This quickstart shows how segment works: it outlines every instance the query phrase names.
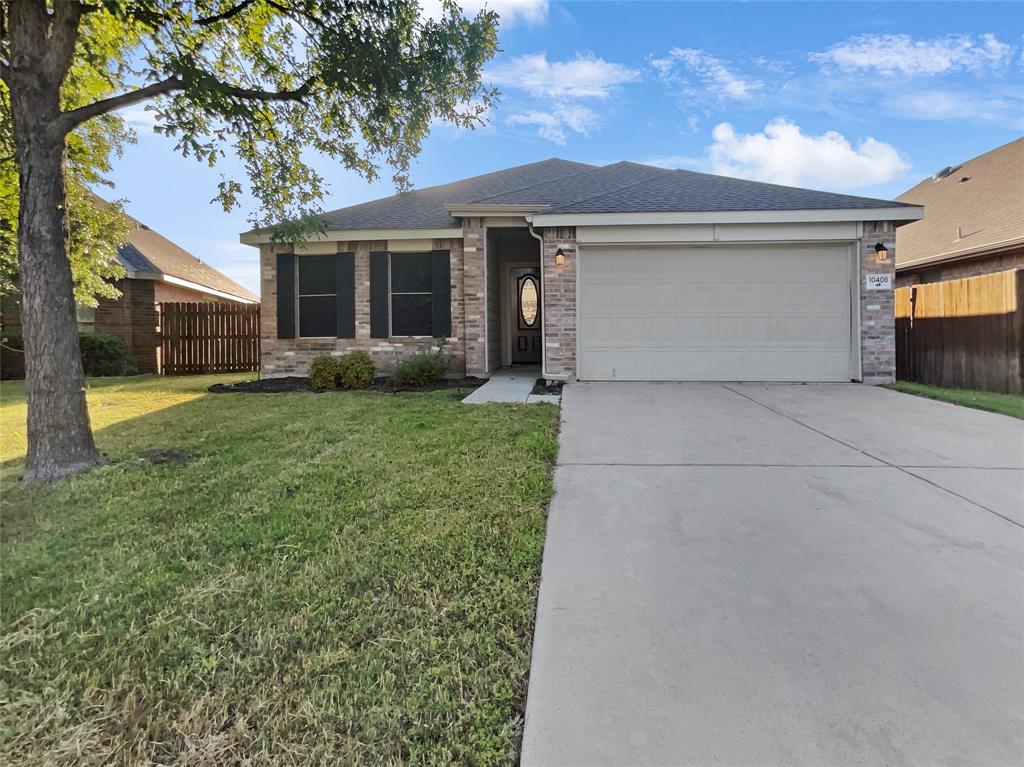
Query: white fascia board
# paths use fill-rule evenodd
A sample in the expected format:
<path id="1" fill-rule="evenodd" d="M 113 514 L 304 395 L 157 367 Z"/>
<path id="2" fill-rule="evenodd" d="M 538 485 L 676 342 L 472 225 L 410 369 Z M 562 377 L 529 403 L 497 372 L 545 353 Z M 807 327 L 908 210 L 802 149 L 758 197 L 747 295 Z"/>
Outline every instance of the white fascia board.
<path id="1" fill-rule="evenodd" d="M 535 226 L 544 227 L 601 225 L 605 226 L 659 224 L 795 223 L 813 222 L 868 221 L 917 221 L 924 217 L 924 206 L 910 206 L 889 208 L 770 211 L 669 212 L 607 213 L 574 214 L 570 213 L 538 214 L 528 218 Z"/>
<path id="2" fill-rule="evenodd" d="M 159 281 L 187 288 L 210 295 L 229 299 L 233 301 L 248 304 L 260 303 L 254 300 L 208 287 L 204 285 L 165 274 L 161 274 L 156 278 Z"/>
<path id="3" fill-rule="evenodd" d="M 442 239 L 463 238 L 463 228 L 436 228 L 430 229 L 372 229 L 350 230 L 329 230 L 321 235 L 310 238 L 309 242 L 321 242 L 330 241 L 335 242 L 377 240 L 422 239 Z M 271 235 L 265 232 L 246 232 L 239 235 L 239 241 L 244 244 L 257 246 L 261 244 L 268 244 L 272 242 Z"/>

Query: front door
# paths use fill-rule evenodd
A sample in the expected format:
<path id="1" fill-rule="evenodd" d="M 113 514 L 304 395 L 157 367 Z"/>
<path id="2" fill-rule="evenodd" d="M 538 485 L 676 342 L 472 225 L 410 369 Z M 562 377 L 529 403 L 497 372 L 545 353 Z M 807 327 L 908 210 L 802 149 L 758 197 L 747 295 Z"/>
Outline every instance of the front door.
<path id="1" fill-rule="evenodd" d="M 516 309 L 512 324 L 512 364 L 536 364 L 541 362 L 542 343 L 541 330 L 541 311 L 540 272 L 538 267 L 517 267 L 512 269 L 510 282 L 513 293 L 511 305 Z"/>

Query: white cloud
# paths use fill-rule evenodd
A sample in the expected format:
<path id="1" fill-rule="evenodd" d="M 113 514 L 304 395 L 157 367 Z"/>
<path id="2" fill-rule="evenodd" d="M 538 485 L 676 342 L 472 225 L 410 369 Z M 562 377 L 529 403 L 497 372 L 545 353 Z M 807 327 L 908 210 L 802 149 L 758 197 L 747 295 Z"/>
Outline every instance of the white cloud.
<path id="1" fill-rule="evenodd" d="M 704 169 L 706 161 L 702 158 L 683 155 L 656 155 L 639 161 L 642 164 L 671 169 L 687 168 L 685 169 Z"/>
<path id="2" fill-rule="evenodd" d="M 148 110 L 143 106 L 136 106 L 121 111 L 117 113 L 129 125 L 135 128 L 143 128 L 151 130 L 156 124 L 156 118 L 155 114 L 152 110 Z"/>
<path id="3" fill-rule="evenodd" d="M 836 188 L 862 187 L 886 182 L 909 170 L 909 164 L 893 146 L 870 137 L 862 140 L 855 147 L 840 132 L 828 131 L 818 136 L 805 134 L 799 126 L 780 117 L 767 124 L 761 133 L 738 134 L 730 123 L 721 123 L 711 132 L 714 142 L 708 149 L 711 172 L 787 185 Z"/>
<path id="4" fill-rule="evenodd" d="M 506 122 L 514 126 L 535 126 L 541 137 L 563 146 L 571 133 L 586 135 L 597 125 L 598 119 L 596 112 L 582 105 L 569 103 L 567 104 L 554 104 L 546 111 L 536 110 L 511 115 Z"/>
<path id="5" fill-rule="evenodd" d="M 1024 94 L 1021 90 L 992 92 L 987 94 L 953 90 L 931 89 L 902 94 L 888 101 L 888 108 L 892 112 L 908 118 L 943 121 L 958 120 L 996 122 L 1019 129 L 1024 127 Z"/>
<path id="6" fill-rule="evenodd" d="M 542 52 L 517 57 L 490 67 L 484 72 L 484 79 L 500 86 L 522 90 L 536 96 L 551 98 L 607 98 L 616 87 L 639 79 L 639 72 L 621 64 L 606 61 L 590 54 L 577 54 L 573 59 L 549 62 L 546 53 Z"/>
<path id="7" fill-rule="evenodd" d="M 666 83 L 683 88 L 688 94 L 692 89 L 684 71 L 691 73 L 701 82 L 704 90 L 723 100 L 749 100 L 755 92 L 763 87 L 763 83 L 758 80 L 741 76 L 731 69 L 727 62 L 699 49 L 685 48 L 674 48 L 664 57 L 652 60 L 652 65 Z"/>
<path id="8" fill-rule="evenodd" d="M 906 77 L 942 74 L 966 70 L 978 73 L 985 70 L 1002 66 L 1009 62 L 1013 51 L 1012 46 L 999 41 L 994 34 L 984 34 L 978 39 L 968 35 L 952 35 L 925 40 L 916 40 L 905 34 L 886 34 L 882 35 L 859 35 L 832 46 L 825 51 L 810 54 L 811 60 L 822 65 L 846 71 L 871 71 L 885 75 L 901 75 Z"/>
<path id="9" fill-rule="evenodd" d="M 547 23 L 549 12 L 549 0 L 455 0 L 465 15 L 471 16 L 486 8 L 498 12 L 501 27 L 507 27 L 522 23 L 528 26 L 538 26 Z M 419 0 L 420 8 L 426 17 L 436 19 L 442 16 L 442 0 Z"/>

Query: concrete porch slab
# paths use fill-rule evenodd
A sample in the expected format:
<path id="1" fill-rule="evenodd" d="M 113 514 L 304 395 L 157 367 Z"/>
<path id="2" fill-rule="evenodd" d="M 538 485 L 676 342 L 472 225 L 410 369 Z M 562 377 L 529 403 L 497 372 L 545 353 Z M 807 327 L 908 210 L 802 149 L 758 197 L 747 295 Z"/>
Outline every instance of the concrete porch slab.
<path id="1" fill-rule="evenodd" d="M 505 368 L 494 372 L 486 383 L 475 390 L 463 400 L 463 404 L 482 404 L 498 402 L 511 403 L 527 403 L 530 397 L 535 383 L 540 374 L 539 368 Z"/>

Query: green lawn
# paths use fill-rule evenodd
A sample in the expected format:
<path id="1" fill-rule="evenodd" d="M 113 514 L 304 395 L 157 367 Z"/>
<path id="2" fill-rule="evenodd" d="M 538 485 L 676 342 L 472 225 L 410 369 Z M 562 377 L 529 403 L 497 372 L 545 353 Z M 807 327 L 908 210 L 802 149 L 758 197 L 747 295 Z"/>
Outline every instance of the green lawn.
<path id="1" fill-rule="evenodd" d="M 17 487 L 24 411 L 21 386 L 4 383 L 0 405 L 4 465 L 0 554 L 0 764 L 510 764 L 518 751 L 551 468 L 556 454 L 557 409 L 549 405 L 464 407 L 453 390 L 426 394 L 205 394 L 213 378 L 148 378 L 90 381 L 89 400 L 98 443 L 109 462 L 104 467 L 49 487 Z"/>
<path id="2" fill-rule="evenodd" d="M 952 389 L 904 381 L 899 381 L 888 387 L 898 391 L 978 409 L 1007 415 L 1024 420 L 1024 395 L 1004 394 L 980 390 Z"/>

